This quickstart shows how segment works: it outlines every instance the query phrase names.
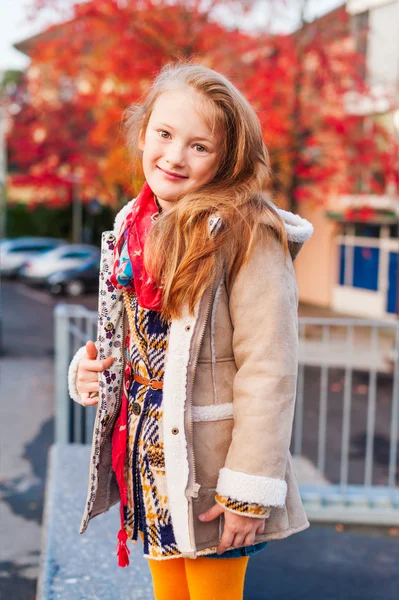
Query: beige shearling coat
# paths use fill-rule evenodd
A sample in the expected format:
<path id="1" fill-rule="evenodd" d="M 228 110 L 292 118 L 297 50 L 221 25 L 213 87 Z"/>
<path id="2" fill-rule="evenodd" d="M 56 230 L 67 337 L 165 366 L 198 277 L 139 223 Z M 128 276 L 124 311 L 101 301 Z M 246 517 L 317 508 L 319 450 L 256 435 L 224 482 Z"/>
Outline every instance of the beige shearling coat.
<path id="1" fill-rule="evenodd" d="M 306 529 L 309 525 L 301 500 L 289 450 L 294 412 L 298 362 L 297 287 L 293 262 L 301 246 L 312 234 L 312 225 L 297 215 L 277 209 L 285 224 L 291 255 L 286 260 L 280 243 L 273 238 L 258 244 L 250 260 L 228 288 L 220 260 L 214 281 L 198 303 L 193 316 L 185 309 L 182 317 L 171 322 L 165 366 L 163 397 L 163 432 L 166 480 L 171 517 L 177 546 L 183 556 L 195 558 L 197 551 L 218 545 L 223 531 L 223 515 L 212 522 L 201 523 L 197 516 L 214 505 L 216 492 L 243 501 L 272 507 L 264 533 L 256 536 L 255 543 L 283 538 Z M 119 500 L 119 492 L 111 465 L 111 431 L 119 410 L 124 356 L 123 347 L 126 323 L 121 291 L 110 287 L 109 277 L 113 268 L 113 246 L 125 216 L 131 207 L 130 202 L 116 218 L 114 230 L 103 234 L 101 262 L 97 345 L 100 359 L 112 355 L 115 359 L 109 372 L 100 374 L 100 394 L 93 436 L 88 495 L 80 532 L 85 532 L 90 519 L 106 511 Z M 76 386 L 76 374 L 79 361 L 85 351 L 84 347 L 77 352 L 70 365 L 69 384 L 71 398 L 81 402 Z M 211 231 L 218 227 L 221 219 L 214 217 L 210 219 Z"/>

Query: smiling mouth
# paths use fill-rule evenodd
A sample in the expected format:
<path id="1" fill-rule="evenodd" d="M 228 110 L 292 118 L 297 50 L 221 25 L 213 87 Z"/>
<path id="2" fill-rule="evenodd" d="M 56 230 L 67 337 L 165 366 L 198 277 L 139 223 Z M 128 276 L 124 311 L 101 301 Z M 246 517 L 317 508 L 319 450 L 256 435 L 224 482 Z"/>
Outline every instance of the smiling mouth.
<path id="1" fill-rule="evenodd" d="M 162 167 L 157 166 L 157 168 L 167 175 L 168 175 L 177 179 L 187 179 L 188 177 L 189 176 L 185 176 L 172 172 L 166 170 L 161 168 Z"/>

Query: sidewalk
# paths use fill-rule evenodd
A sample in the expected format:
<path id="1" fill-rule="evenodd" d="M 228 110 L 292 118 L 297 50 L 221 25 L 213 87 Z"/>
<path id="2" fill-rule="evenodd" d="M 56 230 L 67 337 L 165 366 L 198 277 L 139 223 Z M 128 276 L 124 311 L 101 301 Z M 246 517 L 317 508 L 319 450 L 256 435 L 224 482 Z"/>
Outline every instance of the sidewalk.
<path id="1" fill-rule="evenodd" d="M 90 448 L 86 445 L 54 446 L 51 455 L 51 465 L 46 506 L 46 552 L 44 556 L 41 585 L 37 600 L 134 600 L 138 599 L 153 600 L 152 588 L 148 566 L 142 555 L 141 543 L 131 547 L 130 566 L 125 569 L 118 568 L 116 556 L 116 534 L 119 528 L 118 507 L 114 506 L 109 512 L 93 519 L 82 537 L 78 532 L 85 501 Z M 384 529 L 365 535 L 337 531 L 334 527 L 312 525 L 310 529 L 281 541 L 270 542 L 266 550 L 250 559 L 244 597 L 245 600 L 348 600 L 396 600 L 399 587 L 399 545 L 397 537 L 383 537 Z"/>
<path id="2" fill-rule="evenodd" d="M 2 542 L 0 552 L 0 597 L 9 600 L 33 600 L 35 596 L 36 580 L 38 575 L 41 546 L 41 526 L 47 456 L 48 450 L 53 440 L 53 414 L 54 408 L 53 361 L 48 358 L 4 358 L 0 362 L 1 380 L 0 431 L 1 472 L 0 477 L 0 537 Z"/>

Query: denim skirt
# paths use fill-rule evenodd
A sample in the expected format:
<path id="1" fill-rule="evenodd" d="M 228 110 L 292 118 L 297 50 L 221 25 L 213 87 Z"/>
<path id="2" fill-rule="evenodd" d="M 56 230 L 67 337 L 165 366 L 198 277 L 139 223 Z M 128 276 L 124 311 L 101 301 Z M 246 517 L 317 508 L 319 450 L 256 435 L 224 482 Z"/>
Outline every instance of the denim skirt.
<path id="1" fill-rule="evenodd" d="M 235 558 L 240 557 L 251 556 L 263 550 L 267 546 L 268 542 L 264 542 L 255 544 L 248 546 L 237 548 L 232 549 L 220 554 L 215 553 L 204 556 L 204 558 L 212 558 L 216 559 L 227 558 Z"/>

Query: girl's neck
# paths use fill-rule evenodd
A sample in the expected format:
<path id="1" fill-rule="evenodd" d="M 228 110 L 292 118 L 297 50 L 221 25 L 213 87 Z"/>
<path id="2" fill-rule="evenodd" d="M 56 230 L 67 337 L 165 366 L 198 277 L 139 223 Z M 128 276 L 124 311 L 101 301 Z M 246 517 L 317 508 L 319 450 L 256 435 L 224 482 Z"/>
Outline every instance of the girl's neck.
<path id="1" fill-rule="evenodd" d="M 158 198 L 154 193 L 155 202 L 158 208 L 158 210 L 160 213 L 168 210 L 173 206 L 173 202 L 168 202 Z"/>
<path id="2" fill-rule="evenodd" d="M 162 213 L 163 209 L 159 202 L 158 198 L 154 194 L 155 203 L 157 207 L 159 213 Z"/>

